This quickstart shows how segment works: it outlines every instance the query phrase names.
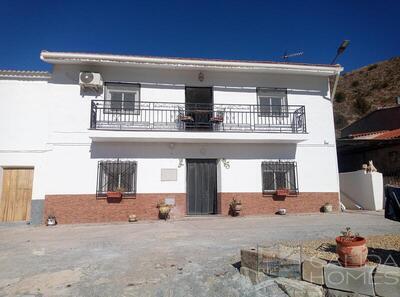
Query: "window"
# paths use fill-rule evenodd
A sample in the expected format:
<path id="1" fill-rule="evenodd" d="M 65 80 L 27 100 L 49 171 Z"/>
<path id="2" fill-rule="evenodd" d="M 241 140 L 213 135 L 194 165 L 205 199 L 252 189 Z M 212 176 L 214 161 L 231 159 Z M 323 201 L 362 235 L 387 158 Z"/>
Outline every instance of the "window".
<path id="1" fill-rule="evenodd" d="M 285 115 L 285 112 L 287 112 L 287 93 L 286 89 L 261 88 L 257 88 L 258 108 L 258 114 L 260 117 L 273 116 L 279 115 L 280 116 Z"/>
<path id="2" fill-rule="evenodd" d="M 126 113 L 139 114 L 140 110 L 140 85 L 136 84 L 108 83 L 106 85 L 105 100 L 105 104 L 107 111 L 111 113 L 120 112 Z"/>
<path id="3" fill-rule="evenodd" d="M 98 166 L 98 171 L 97 194 L 101 196 L 105 194 L 110 191 L 120 191 L 126 194 L 136 194 L 136 184 L 137 166 L 136 162 L 132 161 L 99 161 Z"/>
<path id="4" fill-rule="evenodd" d="M 269 161 L 267 162 L 262 162 L 262 173 L 263 189 L 263 193 L 269 193 L 274 192 L 279 189 L 288 189 L 292 192 L 298 193 L 297 178 L 297 166 L 296 162 L 292 161 Z"/>

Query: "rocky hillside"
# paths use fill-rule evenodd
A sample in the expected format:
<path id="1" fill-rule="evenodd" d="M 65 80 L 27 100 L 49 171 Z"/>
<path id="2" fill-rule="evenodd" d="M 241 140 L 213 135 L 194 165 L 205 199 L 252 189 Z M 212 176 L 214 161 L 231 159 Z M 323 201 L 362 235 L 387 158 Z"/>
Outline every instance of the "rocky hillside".
<path id="1" fill-rule="evenodd" d="M 396 97 L 400 95 L 400 57 L 396 57 L 389 60 L 366 66 L 348 73 L 343 74 L 340 78 L 335 98 L 334 106 L 335 120 L 335 125 L 337 133 L 343 128 L 373 110 L 383 107 L 388 107 L 396 105 Z"/>

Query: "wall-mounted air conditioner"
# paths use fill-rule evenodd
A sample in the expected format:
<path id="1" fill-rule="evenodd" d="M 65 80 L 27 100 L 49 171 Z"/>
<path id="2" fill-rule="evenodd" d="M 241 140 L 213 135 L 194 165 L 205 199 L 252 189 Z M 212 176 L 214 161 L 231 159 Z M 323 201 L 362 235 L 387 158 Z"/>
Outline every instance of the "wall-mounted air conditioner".
<path id="1" fill-rule="evenodd" d="M 98 89 L 103 87 L 103 81 L 100 73 L 90 72 L 85 72 L 80 72 L 79 79 L 79 83 L 82 88 L 94 88 Z"/>

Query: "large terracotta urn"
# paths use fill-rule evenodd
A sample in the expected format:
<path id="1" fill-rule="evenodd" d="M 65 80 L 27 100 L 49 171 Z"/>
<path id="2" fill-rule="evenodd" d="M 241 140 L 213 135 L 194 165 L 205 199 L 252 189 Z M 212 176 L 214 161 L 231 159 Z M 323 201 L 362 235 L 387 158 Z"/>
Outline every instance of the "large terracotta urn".
<path id="1" fill-rule="evenodd" d="M 364 266 L 367 258 L 368 253 L 368 249 L 366 246 L 366 239 L 360 236 L 351 237 L 341 236 L 337 236 L 336 239 L 337 246 L 336 251 L 339 257 L 339 261 L 343 267 L 359 267 Z"/>

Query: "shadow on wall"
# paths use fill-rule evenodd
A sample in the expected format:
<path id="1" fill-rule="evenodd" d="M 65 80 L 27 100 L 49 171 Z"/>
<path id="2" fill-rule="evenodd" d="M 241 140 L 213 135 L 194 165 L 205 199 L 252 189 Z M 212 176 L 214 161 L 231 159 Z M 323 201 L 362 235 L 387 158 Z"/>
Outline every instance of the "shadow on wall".
<path id="1" fill-rule="evenodd" d="M 152 87 L 155 85 L 167 84 L 166 88 L 176 87 L 180 89 L 185 85 L 199 85 L 197 70 L 188 70 L 172 71 L 168 69 L 152 69 L 110 66 L 78 65 L 56 65 L 53 70 L 52 78 L 49 83 L 60 84 L 79 84 L 79 71 L 91 71 L 101 73 L 104 81 L 141 83 Z M 248 73 L 216 71 L 205 72 L 205 81 L 210 85 L 214 86 L 214 89 L 218 91 L 233 91 L 229 88 L 235 88 L 235 92 L 244 87 L 250 88 L 265 87 L 288 88 L 288 94 L 309 95 L 314 95 L 325 96 L 328 92 L 328 84 L 325 77 L 321 77 L 298 75 L 286 75 L 282 74 L 278 75 L 269 73 Z M 145 101 L 154 100 L 157 98 L 144 98 Z M 249 90 L 242 90 L 246 92 Z"/>
<path id="2" fill-rule="evenodd" d="M 215 158 L 238 159 L 295 159 L 296 153 L 296 144 L 205 144 L 162 143 L 103 143 L 97 142 L 91 145 L 91 159 L 118 158 L 168 158 L 172 159 L 183 158 Z"/>

